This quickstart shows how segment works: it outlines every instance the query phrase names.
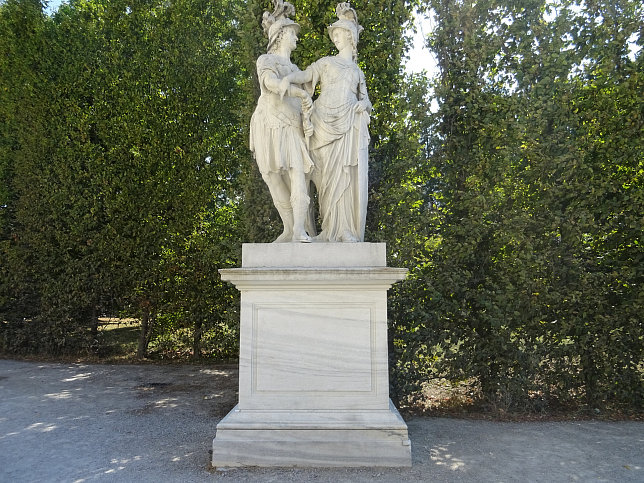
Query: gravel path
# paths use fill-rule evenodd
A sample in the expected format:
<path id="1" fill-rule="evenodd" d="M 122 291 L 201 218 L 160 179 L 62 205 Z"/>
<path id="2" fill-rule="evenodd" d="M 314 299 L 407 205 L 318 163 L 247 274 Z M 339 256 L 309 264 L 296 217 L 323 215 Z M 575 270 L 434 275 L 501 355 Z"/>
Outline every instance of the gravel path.
<path id="1" fill-rule="evenodd" d="M 432 418 L 412 418 L 408 423 L 412 444 L 413 468 L 403 469 L 272 469 L 254 468 L 219 471 L 208 470 L 209 451 L 217 423 L 236 403 L 237 372 L 234 366 L 95 365 L 40 363 L 0 360 L 0 482 L 78 482 L 87 481 L 186 482 L 241 481 L 276 482 L 368 482 L 429 481 L 442 482 L 589 481 L 644 482 L 644 422 L 564 422 L 510 423 Z"/>

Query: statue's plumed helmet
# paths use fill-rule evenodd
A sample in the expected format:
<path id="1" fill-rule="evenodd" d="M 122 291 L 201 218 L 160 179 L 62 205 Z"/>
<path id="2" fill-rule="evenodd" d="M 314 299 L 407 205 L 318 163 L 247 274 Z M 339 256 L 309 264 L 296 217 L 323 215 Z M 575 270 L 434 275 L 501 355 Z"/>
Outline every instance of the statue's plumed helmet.
<path id="1" fill-rule="evenodd" d="M 327 28 L 330 36 L 332 36 L 334 30 L 340 28 L 349 31 L 352 36 L 354 45 L 357 45 L 360 33 L 363 31 L 363 27 L 358 24 L 357 13 L 350 5 L 348 2 L 338 3 L 336 10 L 336 14 L 339 20 L 335 22 Z"/>
<path id="2" fill-rule="evenodd" d="M 301 30 L 299 25 L 288 17 L 295 14 L 294 6 L 291 4 L 282 0 L 273 0 L 274 6 L 275 7 L 273 12 L 266 11 L 263 15 L 262 25 L 265 33 L 268 38 L 268 48 L 269 52 L 274 45 L 283 29 L 288 28 L 294 28 L 297 34 Z"/>

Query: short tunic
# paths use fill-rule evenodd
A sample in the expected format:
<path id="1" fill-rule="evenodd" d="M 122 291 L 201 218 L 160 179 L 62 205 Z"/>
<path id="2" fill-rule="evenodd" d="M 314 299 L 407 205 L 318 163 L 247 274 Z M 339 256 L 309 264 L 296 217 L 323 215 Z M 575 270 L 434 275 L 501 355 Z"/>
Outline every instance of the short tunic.
<path id="1" fill-rule="evenodd" d="M 256 108 L 251 119 L 250 128 L 250 148 L 255 158 L 261 173 L 278 172 L 292 168 L 301 169 L 304 173 L 308 173 L 313 169 L 314 165 L 307 151 L 302 124 L 301 102 L 299 98 L 286 96 L 281 100 L 278 93 L 271 91 L 267 85 L 266 81 L 271 78 L 280 80 L 287 75 L 300 70 L 285 58 L 272 54 L 264 54 L 257 59 L 257 72 L 260 84 L 261 94 Z"/>

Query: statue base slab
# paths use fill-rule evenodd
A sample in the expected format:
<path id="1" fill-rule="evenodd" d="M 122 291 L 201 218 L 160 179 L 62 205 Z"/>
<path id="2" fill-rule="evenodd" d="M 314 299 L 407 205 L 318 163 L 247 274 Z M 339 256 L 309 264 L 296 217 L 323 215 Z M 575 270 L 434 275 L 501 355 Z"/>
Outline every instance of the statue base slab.
<path id="1" fill-rule="evenodd" d="M 253 466 L 289 466 L 312 467 L 411 466 L 410 444 L 406 424 L 392 403 L 388 411 L 324 411 L 320 410 L 302 411 L 277 410 L 273 411 L 243 411 L 237 406 L 218 424 L 216 437 L 213 442 L 213 466 L 224 467 Z"/>
<path id="2" fill-rule="evenodd" d="M 411 450 L 405 423 L 389 399 L 386 295 L 391 285 L 405 277 L 407 270 L 385 267 L 385 244 L 315 244 L 247 244 L 243 245 L 242 268 L 220 270 L 222 280 L 233 282 L 241 292 L 239 403 L 218 425 L 213 445 L 212 465 L 216 467 L 254 466 L 411 466 Z"/>

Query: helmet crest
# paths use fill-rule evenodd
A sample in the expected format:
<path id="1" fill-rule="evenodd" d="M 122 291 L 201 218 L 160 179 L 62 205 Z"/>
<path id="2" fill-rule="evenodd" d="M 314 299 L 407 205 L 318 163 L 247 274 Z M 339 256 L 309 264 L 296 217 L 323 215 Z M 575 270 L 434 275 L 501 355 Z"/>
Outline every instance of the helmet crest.
<path id="1" fill-rule="evenodd" d="M 288 17 L 295 14 L 295 8 L 291 3 L 280 0 L 273 0 L 274 8 L 273 12 L 267 11 L 264 12 L 262 20 L 262 25 L 265 33 L 268 38 L 268 50 L 269 52 L 277 40 L 282 29 L 286 27 L 293 27 L 299 32 L 300 26 Z"/>

